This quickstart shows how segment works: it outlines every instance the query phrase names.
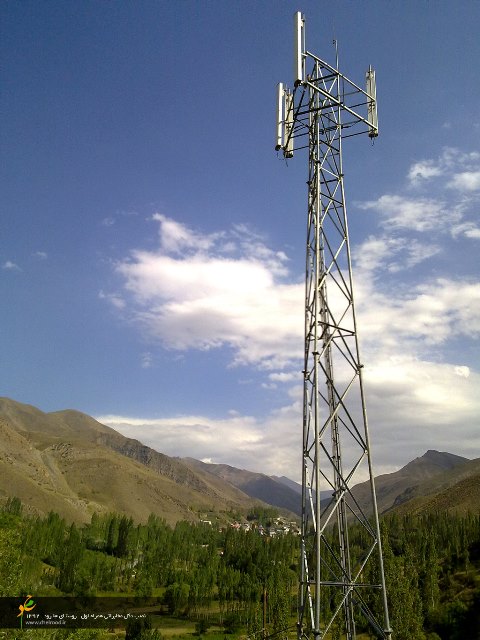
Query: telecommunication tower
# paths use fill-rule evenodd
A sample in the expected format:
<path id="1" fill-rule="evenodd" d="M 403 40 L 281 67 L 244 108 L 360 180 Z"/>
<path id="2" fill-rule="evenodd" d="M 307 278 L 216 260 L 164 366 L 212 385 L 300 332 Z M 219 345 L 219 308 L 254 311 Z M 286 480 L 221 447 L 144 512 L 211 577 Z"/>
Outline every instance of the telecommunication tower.
<path id="1" fill-rule="evenodd" d="M 308 149 L 308 213 L 306 255 L 302 500 L 301 562 L 298 615 L 298 639 L 341 637 L 354 640 L 362 628 L 373 627 L 378 638 L 391 639 L 385 584 L 379 522 L 371 460 L 368 427 L 357 333 L 342 159 L 342 140 L 365 132 L 373 140 L 378 134 L 375 71 L 370 67 L 366 73 L 366 91 L 340 73 L 337 53 L 334 67 L 307 50 L 305 46 L 305 21 L 301 13 L 296 12 L 294 32 L 294 82 L 292 91 L 282 84 L 278 84 L 276 147 L 287 158 L 293 157 L 295 148 Z M 353 485 L 368 479 L 368 506 L 352 492 Z M 356 525 L 354 542 L 352 538 L 352 524 Z"/>

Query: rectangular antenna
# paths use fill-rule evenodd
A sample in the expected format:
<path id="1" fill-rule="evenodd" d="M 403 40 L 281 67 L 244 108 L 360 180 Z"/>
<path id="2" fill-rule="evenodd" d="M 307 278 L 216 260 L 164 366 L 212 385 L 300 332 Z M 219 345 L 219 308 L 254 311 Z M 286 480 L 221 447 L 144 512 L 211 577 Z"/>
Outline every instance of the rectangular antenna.
<path id="1" fill-rule="evenodd" d="M 283 83 L 278 83 L 277 88 L 277 113 L 276 136 L 276 141 L 275 150 L 280 150 L 283 146 L 284 115 L 283 111 L 284 99 L 284 92 Z"/>
<path id="2" fill-rule="evenodd" d="M 294 140 L 293 132 L 294 124 L 294 106 L 293 95 L 288 89 L 285 93 L 285 127 L 284 150 L 284 158 L 293 158 Z"/>
<path id="3" fill-rule="evenodd" d="M 294 16 L 294 85 L 297 86 L 304 81 L 303 66 L 303 59 L 304 21 L 301 12 L 296 12 Z"/>
<path id="4" fill-rule="evenodd" d="M 370 126 L 369 133 L 368 132 L 369 137 L 374 138 L 378 136 L 378 118 L 377 111 L 376 88 L 375 72 L 370 65 L 370 67 L 366 73 L 366 92 L 368 96 L 368 114 L 367 119 Z"/>

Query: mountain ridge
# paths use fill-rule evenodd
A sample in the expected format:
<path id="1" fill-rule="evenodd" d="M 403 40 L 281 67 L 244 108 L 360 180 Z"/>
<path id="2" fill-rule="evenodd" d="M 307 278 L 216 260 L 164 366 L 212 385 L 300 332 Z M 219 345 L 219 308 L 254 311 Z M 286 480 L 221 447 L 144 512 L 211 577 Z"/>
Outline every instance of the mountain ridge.
<path id="1" fill-rule="evenodd" d="M 145 521 L 152 511 L 172 523 L 180 520 L 198 520 L 201 512 L 251 509 L 256 501 L 234 487 L 201 477 L 179 462 L 113 430 L 85 414 L 73 410 L 45 413 L 32 406 L 0 398 L 0 497 L 18 496 L 31 512 L 47 513 L 52 508 L 70 521 L 88 521 L 93 512 L 116 511 L 130 515 L 139 521 Z"/>
<path id="2" fill-rule="evenodd" d="M 0 498 L 18 496 L 30 511 L 44 513 L 53 509 L 71 521 L 87 521 L 93 512 L 118 511 L 144 522 L 152 511 L 172 523 L 182 519 L 194 521 L 209 512 L 246 512 L 260 503 L 301 515 L 301 486 L 285 476 L 269 476 L 224 464 L 210 464 L 191 458 L 173 458 L 121 434 L 84 413 L 70 409 L 45 413 L 35 407 L 6 398 L 0 398 Z M 470 460 L 458 455 L 430 449 L 394 473 L 380 475 L 375 480 L 379 514 L 395 511 L 462 510 L 480 508 L 480 459 Z M 369 481 L 354 486 L 352 491 L 360 506 L 369 505 Z"/>
<path id="3" fill-rule="evenodd" d="M 421 485 L 435 477 L 469 461 L 468 459 L 446 452 L 440 452 L 430 449 L 423 455 L 414 459 L 393 473 L 380 475 L 375 478 L 376 495 L 378 510 L 381 515 L 392 508 L 397 497 L 409 491 L 413 491 L 414 487 L 418 487 L 417 491 L 421 492 Z M 366 508 L 370 503 L 370 486 L 368 481 L 358 484 L 351 490 L 359 505 Z"/>
<path id="4" fill-rule="evenodd" d="M 221 478 L 225 481 L 236 487 L 251 497 L 266 503 L 291 512 L 301 516 L 301 502 L 300 497 L 297 491 L 283 483 L 279 482 L 274 478 L 261 473 L 242 470 L 227 464 L 218 464 L 201 462 L 193 458 L 183 458 L 182 460 L 192 468 L 198 469 L 202 469 Z"/>

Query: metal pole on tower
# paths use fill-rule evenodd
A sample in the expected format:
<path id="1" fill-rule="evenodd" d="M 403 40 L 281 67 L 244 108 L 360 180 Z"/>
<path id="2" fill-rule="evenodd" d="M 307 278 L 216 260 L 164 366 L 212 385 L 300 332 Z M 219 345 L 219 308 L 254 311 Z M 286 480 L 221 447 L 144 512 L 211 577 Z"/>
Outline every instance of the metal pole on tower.
<path id="1" fill-rule="evenodd" d="M 298 613 L 298 638 L 321 640 L 335 631 L 352 640 L 364 629 L 373 628 L 379 638 L 391 639 L 379 522 L 371 458 L 369 434 L 353 292 L 353 279 L 343 173 L 342 140 L 364 132 L 373 139 L 378 135 L 375 71 L 368 67 L 365 91 L 339 71 L 337 53 L 335 67 L 305 49 L 305 18 L 297 11 L 294 21 L 294 92 L 282 84 L 278 84 L 276 149 L 287 158 L 293 157 L 295 140 L 308 150 L 308 196 L 306 252 L 304 369 L 303 373 L 302 502 L 301 558 Z M 352 488 L 358 481 L 366 479 L 369 485 L 369 503 L 361 505 Z"/>

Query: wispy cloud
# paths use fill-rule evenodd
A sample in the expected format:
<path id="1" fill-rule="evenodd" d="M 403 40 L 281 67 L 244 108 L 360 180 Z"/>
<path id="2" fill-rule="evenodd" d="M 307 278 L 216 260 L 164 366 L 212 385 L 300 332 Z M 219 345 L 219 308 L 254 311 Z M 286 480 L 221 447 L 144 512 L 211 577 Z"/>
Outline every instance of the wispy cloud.
<path id="1" fill-rule="evenodd" d="M 381 290 L 365 280 L 360 282 L 356 292 L 359 312 L 359 322 L 361 327 L 368 327 L 368 331 L 362 332 L 362 342 L 369 342 L 373 353 L 378 353 L 381 349 L 388 349 L 392 354 L 401 353 L 411 353 L 418 357 L 428 357 L 429 349 L 436 345 L 441 345 L 457 337 L 475 339 L 480 336 L 480 282 L 470 282 L 461 278 L 453 279 L 440 278 L 393 291 L 388 287 Z"/>
<path id="2" fill-rule="evenodd" d="M 151 368 L 153 365 L 153 355 L 152 353 L 148 351 L 141 354 L 141 367 L 145 369 Z"/>
<path id="3" fill-rule="evenodd" d="M 459 236 L 463 236 L 470 239 L 480 239 L 480 227 L 473 222 L 465 222 L 454 226 L 452 229 L 452 236 L 455 238 Z"/>
<path id="4" fill-rule="evenodd" d="M 10 271 L 22 271 L 22 269 L 15 263 L 12 261 L 8 260 L 3 263 L 2 268 L 3 270 Z"/>
<path id="5" fill-rule="evenodd" d="M 303 285 L 284 281 L 288 273 L 286 255 L 280 251 L 273 251 L 254 233 L 240 225 L 231 230 L 205 235 L 158 213 L 154 218 L 159 224 L 159 248 L 155 251 L 134 250 L 129 257 L 117 264 L 117 273 L 121 275 L 128 298 L 132 317 L 147 334 L 158 339 L 166 347 L 180 350 L 193 349 L 206 350 L 226 345 L 234 349 L 234 364 L 254 364 L 269 369 L 281 369 L 298 356 L 298 330 L 302 326 L 301 311 Z"/>
<path id="6" fill-rule="evenodd" d="M 480 153 L 476 152 L 470 152 L 466 153 L 458 149 L 450 147 L 445 147 L 439 157 L 435 158 L 420 160 L 412 164 L 407 173 L 407 177 L 411 185 L 416 186 L 423 186 L 426 182 L 438 177 L 445 176 L 449 178 L 447 185 L 460 190 L 472 191 L 480 188 Z"/>
<path id="7" fill-rule="evenodd" d="M 99 299 L 108 301 L 111 305 L 117 309 L 124 309 L 126 306 L 126 302 L 120 294 L 116 293 L 111 293 L 113 292 L 105 293 L 102 289 L 98 294 Z"/>
<path id="8" fill-rule="evenodd" d="M 302 409 L 296 405 L 291 405 L 271 413 L 265 420 L 232 412 L 224 418 L 216 419 L 200 415 L 190 415 L 159 419 L 143 419 L 125 416 L 105 415 L 96 417 L 99 421 L 112 427 L 129 437 L 137 438 L 148 445 L 168 455 L 184 457 L 192 456 L 198 459 L 209 459 L 215 463 L 228 462 L 236 467 L 273 474 L 278 473 L 280 469 L 292 469 L 292 475 L 296 475 L 300 457 L 295 454 L 298 436 L 298 417 Z"/>
<path id="9" fill-rule="evenodd" d="M 452 179 L 448 184 L 449 187 L 462 191 L 466 191 L 471 192 L 480 190 L 480 171 L 466 171 L 455 174 Z"/>
<path id="10" fill-rule="evenodd" d="M 48 253 L 44 251 L 37 251 L 32 254 L 34 258 L 38 259 L 39 260 L 47 260 L 48 258 Z"/>
<path id="11" fill-rule="evenodd" d="M 405 237 L 391 236 L 383 233 L 377 236 L 373 235 L 359 245 L 355 247 L 353 252 L 356 269 L 361 273 L 361 277 L 365 277 L 367 272 L 371 272 L 369 276 L 374 278 L 383 277 L 385 271 L 393 273 L 412 268 L 442 251 L 439 244 L 422 242 L 418 240 Z"/>
<path id="12" fill-rule="evenodd" d="M 359 208 L 378 212 L 381 216 L 380 225 L 390 232 L 396 230 L 411 230 L 419 232 L 431 231 L 436 229 L 443 228 L 460 219 L 459 211 L 453 211 L 440 200 L 423 197 L 413 198 L 395 194 L 381 195 L 377 200 L 360 203 Z"/>
<path id="13" fill-rule="evenodd" d="M 456 176 L 472 170 L 477 154 L 461 154 L 461 166 L 452 162 L 459 152 L 448 148 L 438 160 L 423 160 L 412 165 L 405 192 L 381 195 L 377 200 L 359 204 L 374 213 L 369 237 L 353 249 L 356 291 L 356 306 L 367 391 L 367 403 L 376 457 L 382 460 L 381 470 L 387 471 L 432 447 L 474 457 L 479 455 L 475 431 L 480 413 L 479 372 L 469 357 L 468 345 L 480 337 L 480 283 L 477 270 L 468 272 L 468 261 L 462 262 L 463 242 L 480 237 L 479 228 L 473 216 L 474 192 Z M 134 249 L 114 266 L 122 284 L 122 294 L 103 294 L 122 301 L 119 305 L 147 339 L 182 353 L 189 350 L 227 347 L 233 363 L 265 372 L 261 384 L 267 393 L 284 393 L 284 406 L 260 417 L 230 413 L 222 419 L 194 415 L 148 420 L 122 416 L 100 416 L 100 420 L 166 453 L 221 462 L 277 475 L 296 468 L 299 475 L 302 402 L 300 367 L 303 326 L 303 278 L 289 271 L 289 258 L 283 251 L 273 249 L 259 234 L 242 225 L 207 234 L 158 213 L 152 218 L 159 226 L 158 247 L 154 250 Z M 459 253 L 462 272 L 454 273 L 442 265 L 450 251 Z M 432 196 L 422 190 L 438 182 L 442 184 Z M 465 192 L 460 195 L 448 182 L 457 179 Z M 460 355 L 452 356 L 451 344 L 461 344 Z M 445 180 L 446 171 L 456 167 Z"/>
<path id="14" fill-rule="evenodd" d="M 480 411 L 480 398 L 477 392 L 480 381 L 480 375 L 461 365 L 441 364 L 430 361 L 419 360 L 412 355 L 386 355 L 365 367 L 365 378 L 369 418 L 376 473 L 391 471 L 432 447 L 473 458 L 478 456 L 477 422 Z M 146 419 L 129 416 L 105 415 L 96 417 L 99 421 L 168 455 L 209 460 L 214 463 L 227 463 L 237 467 L 273 475 L 287 475 L 301 482 L 301 448 L 302 424 L 301 386 L 292 388 L 294 400 L 263 418 L 233 413 L 217 419 L 202 415 L 188 415 L 157 419 Z M 367 478 L 358 476 L 358 481 Z"/>
<path id="15" fill-rule="evenodd" d="M 428 233 L 430 249 L 433 247 L 432 238 L 440 238 L 446 234 L 456 238 L 478 239 L 478 221 L 480 182 L 480 152 L 463 152 L 458 149 L 448 147 L 436 158 L 425 159 L 414 162 L 407 172 L 407 183 L 400 193 L 383 194 L 378 199 L 356 204 L 359 208 L 372 211 L 379 215 L 379 223 L 386 233 L 383 244 L 387 241 L 394 250 L 398 250 L 402 242 L 401 234 L 415 233 L 424 235 Z M 370 256 L 374 257 L 375 248 L 372 244 L 369 248 Z M 408 247 L 413 247 L 411 234 L 408 238 Z M 376 237 L 377 250 L 380 251 L 380 238 Z"/>

